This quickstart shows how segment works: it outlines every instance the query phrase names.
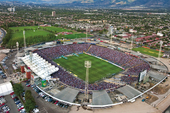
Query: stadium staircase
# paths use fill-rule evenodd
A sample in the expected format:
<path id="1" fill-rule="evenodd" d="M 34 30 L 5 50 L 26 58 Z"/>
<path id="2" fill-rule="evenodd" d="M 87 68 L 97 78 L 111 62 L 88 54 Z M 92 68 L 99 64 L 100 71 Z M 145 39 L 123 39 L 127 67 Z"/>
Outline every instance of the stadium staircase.
<path id="1" fill-rule="evenodd" d="M 104 82 L 111 83 L 118 85 L 125 85 L 125 83 L 119 80 L 116 80 L 112 78 L 108 79 L 105 79 Z"/>
<path id="2" fill-rule="evenodd" d="M 132 67 L 130 68 L 133 68 L 141 65 L 145 63 L 141 63 Z"/>
<path id="3" fill-rule="evenodd" d="M 86 52 L 88 52 L 92 45 L 90 45 L 90 46 Z"/>
<path id="4" fill-rule="evenodd" d="M 136 58 L 133 58 L 133 59 L 126 63 L 120 66 L 122 66 L 122 67 L 127 64 L 134 60 Z"/>

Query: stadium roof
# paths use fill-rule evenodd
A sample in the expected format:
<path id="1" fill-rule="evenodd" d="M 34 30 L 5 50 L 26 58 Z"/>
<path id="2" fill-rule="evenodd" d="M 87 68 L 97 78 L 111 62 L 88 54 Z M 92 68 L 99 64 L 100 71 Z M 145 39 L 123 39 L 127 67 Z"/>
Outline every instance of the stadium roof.
<path id="1" fill-rule="evenodd" d="M 167 68 L 164 66 L 155 65 L 151 65 L 152 68 L 155 69 L 160 70 L 167 71 Z"/>
<path id="2" fill-rule="evenodd" d="M 113 104 L 113 103 L 109 96 L 105 90 L 101 91 L 96 91 L 98 92 L 94 91 L 93 90 L 92 101 L 92 105 L 102 105 Z"/>
<path id="3" fill-rule="evenodd" d="M 33 55 L 26 55 L 26 56 L 21 58 L 26 65 L 37 75 L 43 79 L 45 79 L 51 75 L 53 73 L 59 70 L 59 69 L 60 68 L 56 67 L 41 57 L 36 53 L 31 54 Z"/>
<path id="4" fill-rule="evenodd" d="M 139 56 L 143 54 L 136 52 L 133 51 L 130 53 L 136 56 Z"/>
<path id="5" fill-rule="evenodd" d="M 31 50 L 30 51 L 36 50 L 34 49 L 38 49 L 34 47 L 30 47 L 25 49 L 27 51 Z"/>
<path id="6" fill-rule="evenodd" d="M 10 82 L 8 82 L 0 84 L 0 96 L 3 96 L 8 95 L 13 92 L 13 90 L 12 86 Z"/>
<path id="7" fill-rule="evenodd" d="M 69 102 L 71 102 L 72 103 L 75 99 L 77 95 L 79 92 L 78 90 L 67 87 L 68 88 L 66 88 L 57 94 L 53 96 L 55 97 L 62 100 Z"/>
<path id="8" fill-rule="evenodd" d="M 117 89 L 117 90 L 122 93 L 129 99 L 131 99 L 138 95 L 142 93 L 143 92 L 141 92 L 134 88 L 128 85 L 125 86 Z"/>
<path id="9" fill-rule="evenodd" d="M 157 72 L 151 71 L 149 71 L 148 74 L 149 76 L 156 79 L 160 81 L 161 80 L 166 77 L 162 74 Z"/>
<path id="10" fill-rule="evenodd" d="M 157 60 L 153 58 L 146 58 L 145 60 L 149 62 L 157 62 Z"/>

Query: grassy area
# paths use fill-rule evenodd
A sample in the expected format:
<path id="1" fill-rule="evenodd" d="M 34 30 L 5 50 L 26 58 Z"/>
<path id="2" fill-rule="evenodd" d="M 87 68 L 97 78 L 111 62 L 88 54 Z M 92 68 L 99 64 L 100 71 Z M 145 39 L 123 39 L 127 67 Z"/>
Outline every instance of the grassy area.
<path id="1" fill-rule="evenodd" d="M 134 48 L 131 50 L 138 51 L 141 53 L 146 54 L 151 56 L 158 57 L 159 51 L 158 51 L 151 49 L 140 47 L 138 48 Z M 162 52 L 161 55 L 162 57 Z"/>
<path id="2" fill-rule="evenodd" d="M 51 33 L 42 29 L 37 29 L 37 31 L 36 29 L 34 33 L 34 30 L 27 30 L 25 33 L 25 37 L 28 38 L 26 37 L 31 37 L 32 35 L 32 37 L 40 35 L 47 36 L 48 34 L 52 34 Z M 23 31 L 21 31 L 15 32 L 15 30 L 12 34 L 12 39 L 23 38 Z"/>
<path id="3" fill-rule="evenodd" d="M 76 33 L 74 34 L 65 35 L 62 37 L 69 39 L 81 38 L 85 38 L 86 36 L 86 34 L 82 33 Z M 87 37 L 91 37 L 91 35 L 87 35 Z"/>
<path id="4" fill-rule="evenodd" d="M 9 28 L 13 30 L 13 31 L 17 30 L 22 31 L 25 29 L 38 29 L 38 26 L 24 26 L 20 27 L 11 27 Z"/>
<path id="5" fill-rule="evenodd" d="M 86 36 L 86 34 L 82 33 L 80 33 L 70 30 L 62 28 L 52 26 L 50 27 L 31 26 L 24 26 L 22 27 L 10 27 L 10 28 L 12 31 L 11 36 L 9 40 L 8 42 L 7 40 L 8 47 L 12 47 L 16 46 L 16 41 L 17 43 L 18 41 L 21 48 L 24 44 L 23 43 L 23 30 L 25 30 L 25 34 L 27 46 L 32 45 L 38 43 L 44 42 L 51 41 L 58 39 L 64 38 L 68 39 L 81 38 L 85 38 Z M 71 32 L 74 34 L 64 35 L 55 36 L 56 33 L 60 33 L 58 32 Z M 91 37 L 91 35 L 88 35 L 88 37 Z"/>
<path id="6" fill-rule="evenodd" d="M 88 60 L 89 61 L 91 61 L 92 65 L 91 63 L 91 68 L 89 70 L 89 81 L 90 83 L 94 83 L 96 81 L 100 80 L 105 77 L 109 76 L 115 73 L 117 73 L 121 71 L 122 71 L 122 69 L 107 62 L 92 56 L 84 54 L 79 54 L 79 56 L 71 56 L 67 57 L 68 59 L 61 58 L 53 60 L 64 68 L 75 74 L 78 77 L 83 80 L 85 80 L 86 72 L 86 68 L 84 66 L 84 62 Z"/>
<path id="7" fill-rule="evenodd" d="M 52 27 L 42 27 L 40 28 L 44 28 L 51 31 L 56 32 L 73 32 L 70 30 L 58 27 L 50 26 Z"/>

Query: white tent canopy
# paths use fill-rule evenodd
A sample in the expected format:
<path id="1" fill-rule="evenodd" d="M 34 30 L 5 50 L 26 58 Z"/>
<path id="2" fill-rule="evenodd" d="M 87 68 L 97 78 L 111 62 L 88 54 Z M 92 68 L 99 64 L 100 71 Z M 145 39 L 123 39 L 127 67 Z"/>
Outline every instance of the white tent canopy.
<path id="1" fill-rule="evenodd" d="M 10 82 L 8 82 L 0 84 L 0 96 L 3 96 L 8 95 L 13 92 L 13 90 L 12 86 Z"/>
<path id="2" fill-rule="evenodd" d="M 36 53 L 31 54 L 33 55 L 27 55 L 24 57 L 22 57 L 23 62 L 29 67 L 30 67 L 31 70 L 37 75 L 43 79 L 47 79 L 45 78 L 51 75 L 51 74 L 58 71 L 59 69 L 60 68 L 56 67 L 44 59 Z"/>

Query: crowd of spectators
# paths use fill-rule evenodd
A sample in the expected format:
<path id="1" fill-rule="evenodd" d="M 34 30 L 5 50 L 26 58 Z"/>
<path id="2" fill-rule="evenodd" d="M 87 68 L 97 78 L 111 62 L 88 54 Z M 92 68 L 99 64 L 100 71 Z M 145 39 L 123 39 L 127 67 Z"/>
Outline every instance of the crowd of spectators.
<path id="1" fill-rule="evenodd" d="M 107 48 L 102 47 L 94 45 L 91 45 L 93 46 L 89 49 L 88 53 L 92 54 L 96 56 L 98 56 L 102 58 L 110 61 L 120 66 L 121 66 L 126 69 L 127 68 L 131 68 L 125 73 L 128 74 L 135 75 L 139 75 L 139 73 L 145 69 L 149 70 L 149 64 L 148 64 L 142 60 L 138 58 L 132 56 L 124 53 L 120 51 L 114 50 Z"/>
<path id="2" fill-rule="evenodd" d="M 133 83 L 133 82 L 138 80 L 138 77 L 126 76 L 121 76 L 121 81 L 125 82 L 125 83 L 129 84 Z"/>
<path id="3" fill-rule="evenodd" d="M 54 59 L 63 55 L 67 55 L 73 53 L 79 53 L 84 51 L 84 52 L 89 48 L 90 44 L 73 44 L 71 45 L 61 45 L 49 48 L 38 50 L 40 51 L 36 51 L 37 53 L 50 59 Z"/>
<path id="4" fill-rule="evenodd" d="M 140 72 L 146 69 L 149 70 L 149 65 L 140 59 L 129 55 L 124 53 L 120 51 L 114 50 L 107 48 L 101 47 L 96 45 L 84 44 L 73 44 L 71 45 L 62 45 L 49 48 L 43 49 L 36 51 L 35 52 L 39 54 L 42 57 L 47 60 L 52 64 L 58 67 L 59 67 L 59 71 L 53 74 L 53 77 L 58 78 L 59 78 L 61 82 L 67 85 L 74 87 L 74 88 L 83 89 L 85 88 L 85 83 L 84 81 L 80 79 L 75 77 L 68 72 L 66 70 L 59 66 L 54 62 L 53 63 L 53 59 L 57 58 L 63 55 L 66 55 L 74 53 L 78 53 L 87 52 L 94 55 L 102 58 L 112 62 L 116 64 L 125 68 L 129 68 L 125 73 L 129 75 L 139 75 Z M 103 81 L 101 82 L 90 84 L 89 85 L 88 89 L 91 90 L 100 90 L 109 89 L 113 90 L 122 86 L 112 83 L 111 83 L 103 82 Z M 129 84 L 134 81 L 136 81 L 138 77 L 135 78 L 131 77 L 125 77 L 127 76 L 123 77 L 122 76 L 121 80 L 124 81 Z"/>

